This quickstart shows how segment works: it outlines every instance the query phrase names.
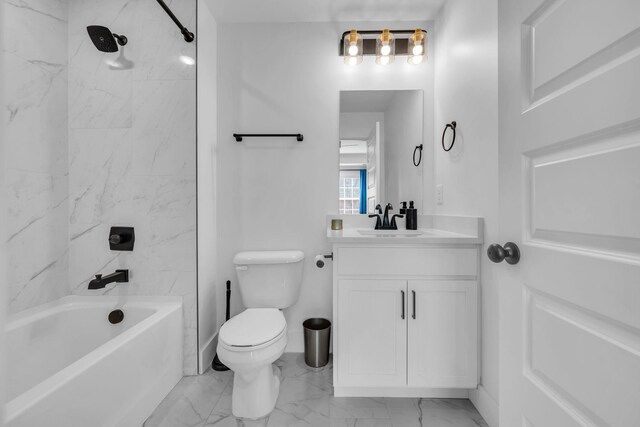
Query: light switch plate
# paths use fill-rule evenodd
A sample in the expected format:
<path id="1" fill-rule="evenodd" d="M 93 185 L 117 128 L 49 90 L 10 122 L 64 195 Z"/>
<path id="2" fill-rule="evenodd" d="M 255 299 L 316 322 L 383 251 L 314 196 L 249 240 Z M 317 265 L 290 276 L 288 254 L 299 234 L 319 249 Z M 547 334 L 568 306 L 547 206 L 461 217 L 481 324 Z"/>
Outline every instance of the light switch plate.
<path id="1" fill-rule="evenodd" d="M 436 186 L 436 201 L 437 205 L 443 205 L 443 190 L 444 192 L 443 185 L 441 184 Z"/>

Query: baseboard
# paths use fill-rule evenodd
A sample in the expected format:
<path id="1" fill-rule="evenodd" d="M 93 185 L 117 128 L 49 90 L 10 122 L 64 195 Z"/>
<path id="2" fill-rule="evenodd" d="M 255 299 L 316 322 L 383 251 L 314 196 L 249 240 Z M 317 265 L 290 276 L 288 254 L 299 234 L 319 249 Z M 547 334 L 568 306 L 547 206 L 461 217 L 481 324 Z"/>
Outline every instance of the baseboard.
<path id="1" fill-rule="evenodd" d="M 490 427 L 499 427 L 499 407 L 497 402 L 493 399 L 482 385 L 480 385 L 477 390 L 469 390 L 469 398 L 479 412 Z"/>
<path id="2" fill-rule="evenodd" d="M 198 373 L 203 374 L 206 370 L 210 368 L 216 353 L 217 343 L 217 334 L 216 334 L 210 338 L 210 339 L 203 347 L 200 352 L 199 357 L 199 366 Z"/>
<path id="3" fill-rule="evenodd" d="M 469 390 L 465 389 L 440 389 L 420 388 L 398 387 L 344 387 L 336 386 L 334 389 L 334 397 L 401 397 L 442 398 L 456 398 L 465 399 L 469 397 Z"/>
<path id="4" fill-rule="evenodd" d="M 288 341 L 285 350 L 286 353 L 304 353 L 304 336 L 303 331 L 288 331 L 287 336 Z"/>

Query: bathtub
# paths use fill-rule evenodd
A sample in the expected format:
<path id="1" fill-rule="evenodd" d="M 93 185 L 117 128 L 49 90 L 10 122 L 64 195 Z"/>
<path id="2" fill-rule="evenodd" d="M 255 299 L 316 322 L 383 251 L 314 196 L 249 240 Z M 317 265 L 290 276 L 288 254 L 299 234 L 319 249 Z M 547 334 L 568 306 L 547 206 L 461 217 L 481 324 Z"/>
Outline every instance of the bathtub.
<path id="1" fill-rule="evenodd" d="M 65 427 L 89 427 L 106 426 L 139 427 L 161 401 L 182 377 L 182 303 L 179 298 L 165 297 L 96 297 L 70 296 L 19 313 L 9 318 L 6 331 L 7 367 L 7 396 L 4 416 L 5 425 L 12 427 L 56 426 Z M 113 309 L 121 309 L 125 315 L 121 323 L 111 324 L 107 318 Z"/>

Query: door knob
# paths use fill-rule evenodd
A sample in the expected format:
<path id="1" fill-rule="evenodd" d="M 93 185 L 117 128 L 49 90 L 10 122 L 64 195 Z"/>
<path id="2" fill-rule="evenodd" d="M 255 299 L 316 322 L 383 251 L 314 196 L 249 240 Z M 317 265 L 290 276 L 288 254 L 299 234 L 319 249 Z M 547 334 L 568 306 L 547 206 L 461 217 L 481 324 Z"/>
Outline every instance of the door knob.
<path id="1" fill-rule="evenodd" d="M 518 263 L 520 258 L 520 252 L 518 247 L 515 243 L 511 242 L 507 242 L 503 247 L 498 244 L 491 244 L 487 250 L 487 254 L 490 260 L 496 263 L 501 263 L 504 259 L 509 264 L 513 265 Z"/>

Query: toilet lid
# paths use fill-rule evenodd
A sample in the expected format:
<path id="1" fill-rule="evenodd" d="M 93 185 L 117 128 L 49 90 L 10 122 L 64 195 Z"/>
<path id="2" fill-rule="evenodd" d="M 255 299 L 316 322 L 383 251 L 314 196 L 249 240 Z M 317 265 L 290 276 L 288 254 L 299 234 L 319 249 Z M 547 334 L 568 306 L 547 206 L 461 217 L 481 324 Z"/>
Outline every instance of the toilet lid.
<path id="1" fill-rule="evenodd" d="M 238 347 L 243 347 L 258 346 L 274 339 L 286 328 L 286 322 L 284 316 L 280 310 L 273 308 L 251 308 L 233 317 L 222 326 L 219 333 L 219 339 L 227 345 Z"/>

